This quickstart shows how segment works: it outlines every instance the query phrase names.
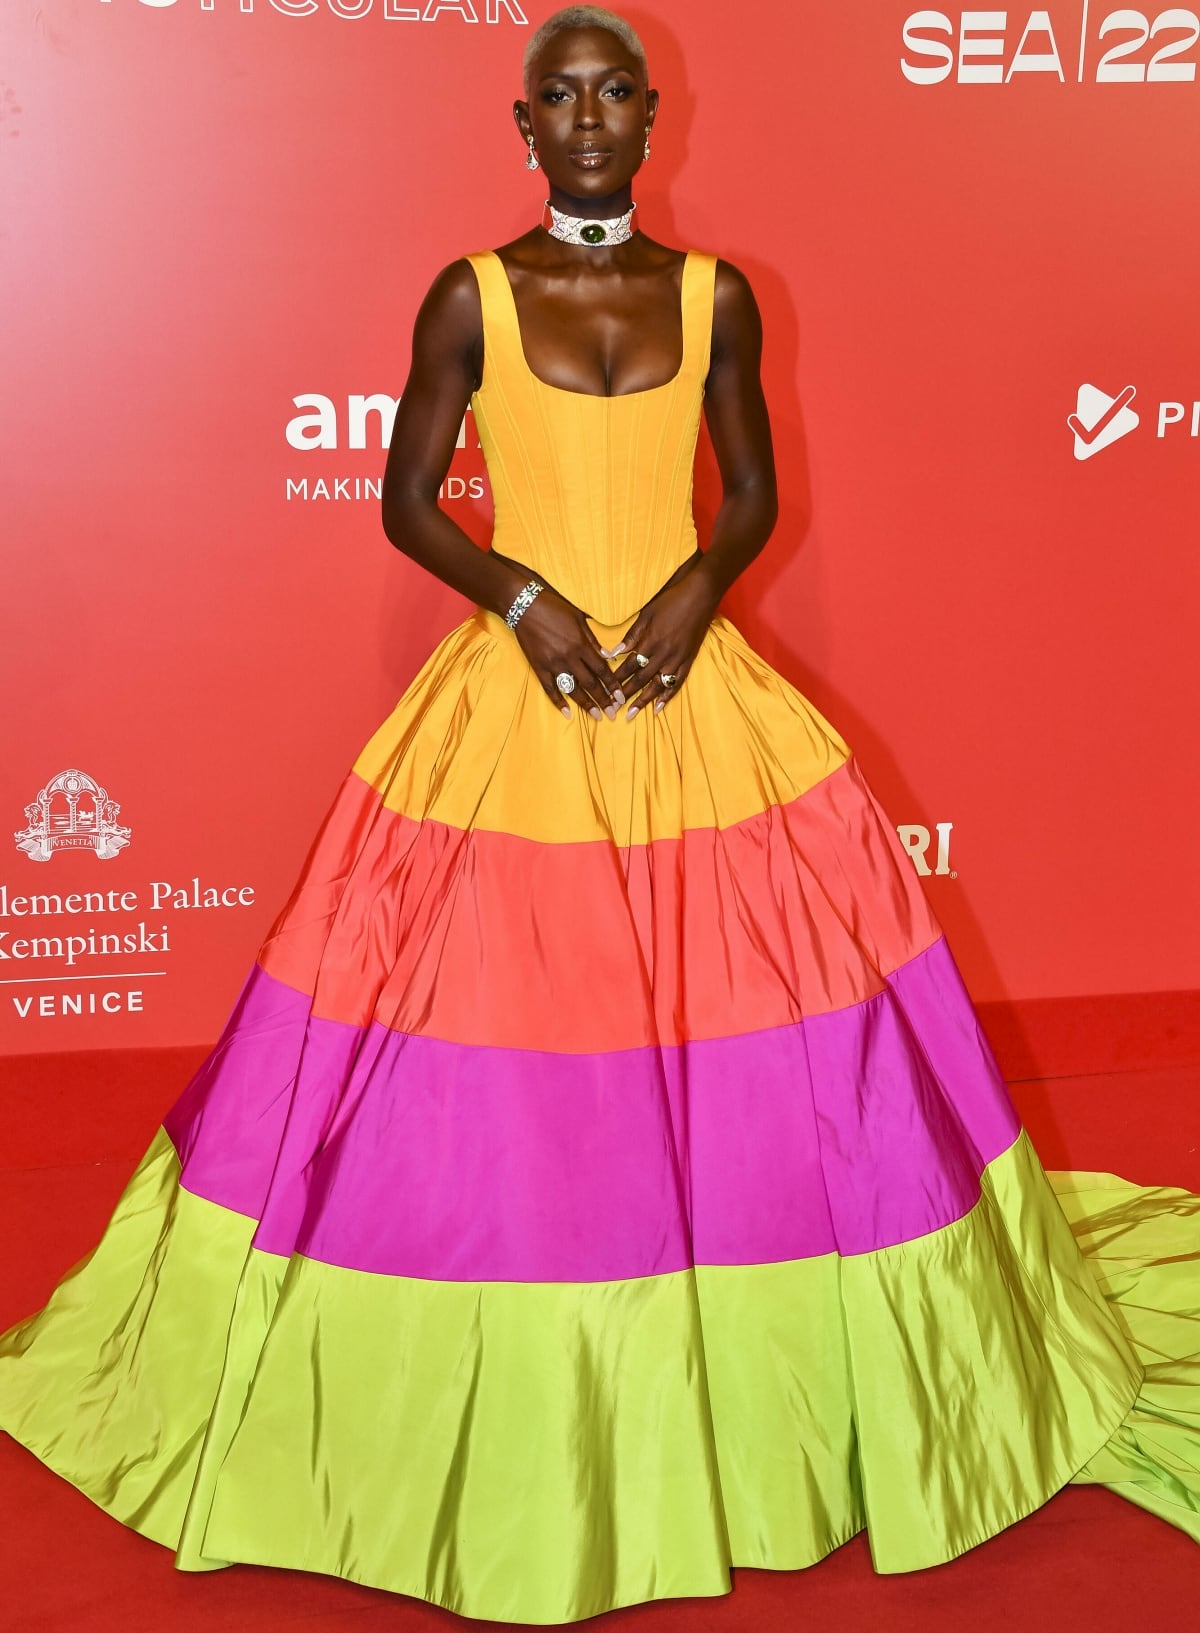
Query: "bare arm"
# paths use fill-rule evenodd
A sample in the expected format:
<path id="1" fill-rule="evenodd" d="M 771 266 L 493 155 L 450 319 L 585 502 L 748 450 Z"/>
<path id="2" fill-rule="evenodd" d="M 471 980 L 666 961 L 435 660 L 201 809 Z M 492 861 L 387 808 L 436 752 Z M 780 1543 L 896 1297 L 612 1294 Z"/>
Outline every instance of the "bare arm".
<path id="1" fill-rule="evenodd" d="M 723 497 L 713 525 L 709 544 L 697 569 L 710 581 L 716 601 L 765 546 L 778 516 L 778 497 L 770 423 L 760 377 L 762 330 L 760 315 L 750 284 L 739 270 L 723 260 L 718 262 L 714 300 L 713 335 L 705 400 L 705 415 L 722 479 Z"/>
<path id="2" fill-rule="evenodd" d="M 505 557 L 479 548 L 438 503 L 438 490 L 447 475 L 462 422 L 479 377 L 482 357 L 482 319 L 477 281 L 469 263 L 461 258 L 440 271 L 422 302 L 415 321 L 410 368 L 396 414 L 382 487 L 382 519 L 384 532 L 393 545 L 443 581 L 478 604 L 502 615 L 532 573 Z"/>
<path id="3" fill-rule="evenodd" d="M 420 306 L 415 323 L 410 370 L 398 406 L 382 484 L 382 520 L 386 537 L 401 551 L 474 602 L 502 616 L 524 584 L 536 576 L 546 586 L 517 622 L 514 634 L 551 702 L 571 714 L 555 683 L 556 674 L 565 670 L 577 679 L 571 702 L 597 711 L 610 706 L 614 686 L 606 659 L 583 613 L 529 567 L 494 550 L 482 551 L 438 504 L 437 493 L 449 469 L 461 424 L 482 369 L 483 327 L 478 283 L 470 263 L 460 258 L 440 272 Z"/>

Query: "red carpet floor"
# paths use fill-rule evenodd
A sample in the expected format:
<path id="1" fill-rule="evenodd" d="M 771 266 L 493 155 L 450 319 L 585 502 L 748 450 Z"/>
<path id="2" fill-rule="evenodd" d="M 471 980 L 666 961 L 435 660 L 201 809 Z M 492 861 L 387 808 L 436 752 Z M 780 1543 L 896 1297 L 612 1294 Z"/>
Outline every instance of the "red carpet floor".
<path id="1" fill-rule="evenodd" d="M 656 1633 L 771 1633 L 777 1629 L 852 1633 L 953 1633 L 1047 1626 L 1055 1633 L 1109 1633 L 1118 1630 L 1191 1633 L 1200 1625 L 1200 1549 L 1183 1534 L 1101 1488 L 1068 1488 L 1027 1519 L 947 1566 L 899 1577 L 875 1576 L 863 1536 L 808 1571 L 783 1574 L 735 1568 L 731 1596 L 630 1607 L 583 1624 Z M 193 1633 L 268 1633 L 275 1628 L 334 1633 L 489 1627 L 402 1597 L 315 1575 L 247 1566 L 196 1575 L 175 1571 L 170 1552 L 125 1529 L 0 1433 L 0 1629 L 17 1633 Z M 41 1304 L 58 1277 L 93 1245 L 158 1118 L 178 1093 L 198 1051 L 153 1055 L 65 1056 L 0 1062 L 0 1101 L 6 1108 L 6 1136 L 0 1161 L 0 1331 Z M 1108 1170 L 1137 1181 L 1200 1187 L 1195 1107 L 1196 1069 L 1188 1066 L 1014 1084 L 1018 1105 L 1046 1166 Z"/>

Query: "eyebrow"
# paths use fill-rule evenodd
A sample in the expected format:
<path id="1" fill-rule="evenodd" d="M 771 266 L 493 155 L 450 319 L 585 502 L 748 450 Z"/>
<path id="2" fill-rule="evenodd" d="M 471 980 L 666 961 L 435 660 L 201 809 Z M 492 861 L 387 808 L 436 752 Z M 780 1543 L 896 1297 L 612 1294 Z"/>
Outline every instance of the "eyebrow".
<path id="1" fill-rule="evenodd" d="M 617 73 L 628 73 L 631 77 L 635 77 L 634 70 L 622 65 L 606 67 L 600 71 L 601 77 L 605 77 Z M 543 75 L 538 79 L 539 84 L 551 79 L 574 79 L 580 77 L 564 71 Z"/>

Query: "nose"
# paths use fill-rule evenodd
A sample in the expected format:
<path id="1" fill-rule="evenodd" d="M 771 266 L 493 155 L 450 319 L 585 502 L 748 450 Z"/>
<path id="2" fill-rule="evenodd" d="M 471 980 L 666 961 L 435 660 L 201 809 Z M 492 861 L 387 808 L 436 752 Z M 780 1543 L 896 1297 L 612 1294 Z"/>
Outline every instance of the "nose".
<path id="1" fill-rule="evenodd" d="M 578 128 L 591 129 L 595 128 L 602 123 L 598 101 L 585 92 L 581 97 L 578 104 L 578 114 L 576 122 Z"/>

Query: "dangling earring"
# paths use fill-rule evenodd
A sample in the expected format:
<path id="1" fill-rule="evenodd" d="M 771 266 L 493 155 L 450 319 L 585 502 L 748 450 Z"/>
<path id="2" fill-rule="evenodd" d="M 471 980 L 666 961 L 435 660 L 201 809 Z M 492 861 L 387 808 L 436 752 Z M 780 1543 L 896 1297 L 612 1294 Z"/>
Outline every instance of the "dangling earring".
<path id="1" fill-rule="evenodd" d="M 525 163 L 525 167 L 532 171 L 540 167 L 539 161 L 534 152 L 534 139 L 531 133 L 527 138 L 528 146 L 528 151 Z"/>
<path id="2" fill-rule="evenodd" d="M 644 159 L 649 160 L 651 153 L 649 137 L 650 126 L 646 126 L 646 138 L 644 148 Z"/>

